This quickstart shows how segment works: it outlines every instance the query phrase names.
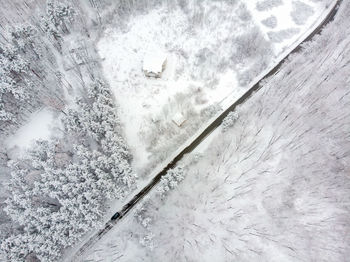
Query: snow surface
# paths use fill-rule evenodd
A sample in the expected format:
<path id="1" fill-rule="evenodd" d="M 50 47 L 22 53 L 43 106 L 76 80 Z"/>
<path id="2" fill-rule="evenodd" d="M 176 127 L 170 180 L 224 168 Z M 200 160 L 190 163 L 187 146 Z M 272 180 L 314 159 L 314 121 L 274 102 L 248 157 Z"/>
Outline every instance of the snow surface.
<path id="1" fill-rule="evenodd" d="M 18 148 L 21 153 L 30 148 L 33 142 L 40 139 L 49 139 L 51 134 L 51 130 L 52 124 L 54 120 L 54 116 L 53 112 L 46 108 L 43 108 L 33 113 L 29 118 L 28 122 L 20 128 L 19 128 L 17 132 L 6 140 L 6 146 L 10 149 L 14 147 Z"/>
<path id="2" fill-rule="evenodd" d="M 348 175 L 350 168 L 350 142 L 348 138 L 350 127 L 350 97 L 348 75 L 350 69 L 348 61 L 350 56 L 348 32 L 350 6 L 347 2 L 339 11 L 342 15 L 326 29 L 316 43 L 308 44 L 306 50 L 296 55 L 247 102 L 238 109 L 239 119 L 232 129 L 224 133 L 217 131 L 212 134 L 211 143 L 203 152 L 203 157 L 195 161 L 190 155 L 184 162 L 187 167 L 185 181 L 163 201 L 154 193 L 140 204 L 137 211 L 130 214 L 89 251 L 84 261 L 192 261 L 345 261 L 350 253 L 349 225 L 346 221 L 350 220 L 350 179 Z"/>

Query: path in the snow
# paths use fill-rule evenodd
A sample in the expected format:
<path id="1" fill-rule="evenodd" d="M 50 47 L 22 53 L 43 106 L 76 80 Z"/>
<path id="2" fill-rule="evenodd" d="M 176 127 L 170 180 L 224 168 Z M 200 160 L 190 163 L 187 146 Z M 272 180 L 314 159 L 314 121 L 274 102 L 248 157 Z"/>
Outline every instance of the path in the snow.
<path id="1" fill-rule="evenodd" d="M 224 118 L 239 105 L 249 98 L 251 95 L 261 87 L 260 83 L 273 75 L 279 70 L 281 66 L 291 54 L 299 51 L 304 43 L 310 41 L 312 37 L 321 32 L 322 28 L 333 19 L 336 14 L 339 7 L 343 0 L 337 0 L 328 14 L 314 30 L 303 40 L 276 65 L 256 83 L 243 95 L 223 112 L 202 131 L 193 141 L 174 157 L 172 161 L 155 176 L 148 185 L 147 185 L 128 202 L 120 211 L 116 212 L 110 221 L 106 224 L 104 228 L 90 238 L 76 253 L 73 260 L 77 259 L 87 248 L 100 239 L 120 220 L 142 199 L 146 196 L 149 191 L 159 182 L 162 176 L 166 174 L 168 170 L 172 169 L 183 156 L 191 152 L 209 135 L 218 127 L 220 126 Z"/>

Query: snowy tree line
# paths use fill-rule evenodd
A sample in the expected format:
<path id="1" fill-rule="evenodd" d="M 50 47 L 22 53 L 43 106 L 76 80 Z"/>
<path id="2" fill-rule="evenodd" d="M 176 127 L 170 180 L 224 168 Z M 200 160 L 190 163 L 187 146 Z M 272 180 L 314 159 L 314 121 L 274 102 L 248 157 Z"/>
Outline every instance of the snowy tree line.
<path id="1" fill-rule="evenodd" d="M 164 175 L 161 179 L 157 188 L 157 191 L 160 196 L 160 197 L 164 198 L 166 196 L 167 192 L 177 187 L 177 186 L 184 178 L 184 168 L 180 165 L 179 165 L 174 168 L 169 170 L 166 175 Z"/>
<path id="2" fill-rule="evenodd" d="M 222 132 L 225 132 L 232 127 L 233 127 L 238 118 L 238 113 L 235 111 L 231 111 L 224 119 L 222 123 Z"/>
<path id="3" fill-rule="evenodd" d="M 8 153 L 5 147 L 1 146 L 1 176 L 11 172 L 11 178 L 6 185 L 9 196 L 1 206 L 1 220 L 6 222 L 8 216 L 12 221 L 10 225 L 1 224 L 1 252 L 10 261 L 26 261 L 32 259 L 43 261 L 54 261 L 61 257 L 63 249 L 72 245 L 90 230 L 99 225 L 110 200 L 122 198 L 133 189 L 137 178 L 130 166 L 131 156 L 123 138 L 115 104 L 109 88 L 102 80 L 97 57 L 93 46 L 93 42 L 97 34 L 94 30 L 101 25 L 95 23 L 100 1 L 81 2 L 47 1 L 45 15 L 36 13 L 27 24 L 9 27 L 6 32 L 1 32 L 0 47 L 0 124 L 1 136 L 0 145 L 3 145 L 7 135 L 13 132 L 25 122 L 29 114 L 40 107 L 49 107 L 56 111 L 62 125 L 56 129 L 55 139 L 48 141 L 40 140 L 23 156 L 19 159 Z M 74 50 L 69 47 L 70 43 L 79 44 Z M 3 219 L 3 212 L 8 215 Z"/>
<path id="4" fill-rule="evenodd" d="M 38 141 L 26 158 L 15 162 L 11 162 L 12 178 L 8 185 L 11 195 L 6 201 L 5 211 L 20 227 L 15 232 L 4 239 L 1 246 L 10 261 L 23 261 L 28 255 L 33 254 L 42 261 L 51 261 L 60 257 L 62 249 L 72 245 L 88 231 L 99 225 L 107 201 L 116 198 L 122 198 L 134 186 L 136 177 L 130 166 L 131 157 L 124 141 L 118 134 L 119 128 L 118 119 L 115 112 L 115 108 L 110 91 L 101 81 L 97 80 L 89 88 L 87 97 L 78 101 L 76 108 L 70 108 L 63 120 L 65 136 L 54 141 Z"/>
<path id="5" fill-rule="evenodd" d="M 28 23 L 8 27 L 0 42 L 0 129 L 4 135 L 10 133 L 24 121 L 27 115 L 50 100 L 50 104 L 63 104 L 62 86 L 55 53 L 61 47 L 63 36 L 69 33 L 68 27 L 74 21 L 74 10 L 68 5 L 55 2 L 48 2 L 46 14 L 32 24 Z"/>
<path id="6" fill-rule="evenodd" d="M 9 42 L 0 46 L 0 130 L 3 132 L 8 131 L 9 126 L 18 125 L 19 121 L 23 121 L 23 112 L 30 112 L 39 105 L 39 101 L 44 98 L 39 96 L 39 92 L 44 90 L 48 81 L 46 74 L 50 75 L 47 69 L 44 69 L 44 65 L 51 66 L 43 56 L 43 47 L 39 42 L 37 38 L 38 34 L 37 30 L 31 25 L 24 25 L 14 28 L 9 34 Z M 55 96 L 54 89 L 50 90 Z M 59 95 L 57 98 L 60 99 Z"/>
<path id="7" fill-rule="evenodd" d="M 65 90 L 75 88 L 84 88 L 93 79 L 100 74 L 96 57 L 92 45 L 91 33 L 95 28 L 87 28 L 96 20 L 93 8 L 86 4 L 75 1 L 71 2 L 65 1 L 50 1 L 46 3 L 44 12 L 33 11 L 33 16 L 23 23 L 12 25 L 10 19 L 7 26 L 2 26 L 0 41 L 0 130 L 2 135 L 12 134 L 26 119 L 30 113 L 43 106 L 47 106 L 60 111 L 66 102 L 64 95 Z M 79 50 L 71 50 L 69 43 L 79 41 Z M 92 12 L 91 18 L 83 15 L 88 11 Z M 64 68 L 66 64 L 72 64 L 71 68 Z M 14 8 L 22 3 L 15 3 Z M 81 61 L 76 62 L 77 58 Z"/>
<path id="8" fill-rule="evenodd" d="M 48 41 L 47 34 L 43 29 L 43 25 L 34 9 L 29 11 L 34 15 L 31 19 L 26 19 L 18 23 L 12 23 L 12 21 L 20 20 L 13 14 L 16 9 L 6 8 L 12 4 L 22 11 L 21 6 L 29 4 L 26 2 L 3 2 L 5 8 L 1 10 L 0 43 L 0 173 L 2 182 L 0 186 L 0 190 L 1 194 L 0 201 L 1 206 L 0 211 L 0 229 L 1 241 L 10 232 L 14 230 L 14 224 L 4 211 L 5 201 L 8 192 L 13 192 L 11 187 L 6 191 L 4 183 L 10 178 L 11 169 L 16 169 L 15 165 L 11 165 L 7 166 L 7 162 L 16 159 L 16 155 L 9 152 L 5 143 L 8 136 L 12 134 L 25 123 L 33 112 L 43 107 L 48 107 L 59 113 L 65 105 L 62 79 L 63 73 L 60 69 L 57 49 L 52 42 Z M 45 13 L 42 19 L 49 19 L 49 16 Z"/>

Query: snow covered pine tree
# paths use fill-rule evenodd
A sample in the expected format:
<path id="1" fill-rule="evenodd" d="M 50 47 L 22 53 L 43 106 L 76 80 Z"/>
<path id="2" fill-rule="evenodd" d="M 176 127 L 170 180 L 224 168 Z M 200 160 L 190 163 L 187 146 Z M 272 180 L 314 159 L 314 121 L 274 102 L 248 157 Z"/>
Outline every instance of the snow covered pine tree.
<path id="1" fill-rule="evenodd" d="M 23 261 L 26 256 L 30 255 L 35 256 L 42 261 L 52 261 L 59 258 L 63 249 L 73 244 L 93 227 L 99 225 L 108 200 L 124 197 L 135 186 L 136 176 L 132 171 L 130 164 L 131 156 L 123 139 L 119 134 L 120 130 L 118 118 L 115 111 L 115 106 L 109 89 L 101 81 L 97 80 L 88 88 L 88 94 L 87 99 L 78 101 L 77 106 L 69 110 L 67 115 L 63 122 L 65 136 L 55 141 L 37 141 L 36 145 L 27 158 L 19 163 L 11 163 L 13 172 L 11 181 L 7 184 L 12 196 L 6 200 L 6 212 L 19 226 L 17 232 L 5 237 L 1 246 L 11 261 Z M 70 141 L 77 141 L 74 147 L 70 146 Z"/>

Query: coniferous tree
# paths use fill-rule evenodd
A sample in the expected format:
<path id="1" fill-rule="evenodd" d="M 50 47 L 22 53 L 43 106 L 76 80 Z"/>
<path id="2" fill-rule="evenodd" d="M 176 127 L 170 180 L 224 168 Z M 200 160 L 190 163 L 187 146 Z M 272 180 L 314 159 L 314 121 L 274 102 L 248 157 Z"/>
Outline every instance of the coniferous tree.
<path id="1" fill-rule="evenodd" d="M 119 134 L 119 121 L 116 115 L 112 96 L 108 88 L 103 82 L 96 80 L 88 90 L 88 95 L 85 101 L 79 100 L 76 107 L 70 109 L 63 120 L 63 124 L 66 135 L 63 139 L 48 141 L 39 140 L 29 153 L 27 158 L 20 163 L 12 163 L 12 178 L 8 185 L 12 195 L 6 202 L 7 206 L 5 210 L 10 217 L 22 227 L 21 233 L 10 236 L 3 241 L 2 248 L 13 261 L 21 261 L 27 254 L 33 254 L 42 261 L 51 261 L 58 258 L 62 249 L 72 245 L 88 231 L 99 225 L 107 200 L 122 198 L 135 186 L 136 176 L 133 172 L 130 163 L 131 157 L 124 140 Z M 66 139 L 73 141 L 78 135 L 83 143 L 76 144 L 63 154 L 68 156 L 68 160 L 63 162 L 60 158 L 64 148 L 61 144 L 67 144 Z"/>

